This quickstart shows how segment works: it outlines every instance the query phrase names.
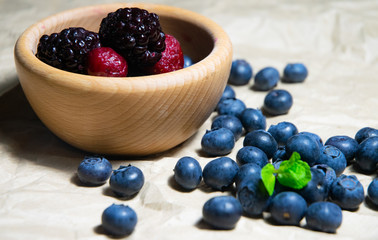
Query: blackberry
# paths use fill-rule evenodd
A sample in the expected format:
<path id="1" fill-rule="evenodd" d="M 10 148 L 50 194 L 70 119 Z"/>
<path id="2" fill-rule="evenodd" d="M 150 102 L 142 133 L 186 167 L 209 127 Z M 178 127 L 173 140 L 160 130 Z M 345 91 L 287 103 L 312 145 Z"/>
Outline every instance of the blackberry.
<path id="1" fill-rule="evenodd" d="M 158 15 L 154 13 L 150 13 L 146 10 L 137 8 L 122 8 L 110 13 L 102 20 L 99 32 L 101 44 L 106 47 L 111 47 L 124 57 L 130 65 L 139 66 L 152 66 L 159 61 L 165 48 L 165 35 L 161 28 Z"/>
<path id="2" fill-rule="evenodd" d="M 92 32 L 80 27 L 72 27 L 63 30 L 59 33 L 54 33 L 50 35 L 43 35 L 40 39 L 37 49 L 36 57 L 42 61 L 54 67 L 64 70 L 76 73 L 87 74 L 87 54 L 93 49 L 101 46 L 98 33 Z"/>

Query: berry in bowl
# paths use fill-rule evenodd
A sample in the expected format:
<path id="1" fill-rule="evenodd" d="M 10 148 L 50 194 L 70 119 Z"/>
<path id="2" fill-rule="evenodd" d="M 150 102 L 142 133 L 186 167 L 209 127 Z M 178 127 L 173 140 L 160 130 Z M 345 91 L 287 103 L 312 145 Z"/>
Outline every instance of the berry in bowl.
<path id="1" fill-rule="evenodd" d="M 80 149 L 94 153 L 136 155 L 147 155 L 165 151 L 178 145 L 191 137 L 212 113 L 223 93 L 229 76 L 232 59 L 232 45 L 228 36 L 221 27 L 209 19 L 194 12 L 169 6 L 150 4 L 133 4 L 121 3 L 90 6 L 69 10 L 44 19 L 28 28 L 20 37 L 15 46 L 15 62 L 21 86 L 31 106 L 43 123 L 55 134 L 63 140 Z M 194 65 L 183 68 L 183 55 L 190 57 Z M 143 22 L 139 26 L 136 22 Z"/>

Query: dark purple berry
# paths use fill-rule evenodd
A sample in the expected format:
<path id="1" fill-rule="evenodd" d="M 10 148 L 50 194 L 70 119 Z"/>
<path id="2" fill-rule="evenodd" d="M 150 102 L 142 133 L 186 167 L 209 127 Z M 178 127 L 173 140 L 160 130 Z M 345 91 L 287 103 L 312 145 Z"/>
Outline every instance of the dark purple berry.
<path id="1" fill-rule="evenodd" d="M 109 13 L 101 22 L 99 33 L 101 42 L 104 46 L 112 48 L 122 55 L 130 65 L 147 66 L 152 66 L 159 61 L 165 48 L 165 35 L 161 28 L 158 15 L 154 13 L 150 13 L 144 9 L 134 8 L 121 8 L 116 11 Z"/>
<path id="2" fill-rule="evenodd" d="M 80 27 L 73 27 L 62 30 L 60 33 L 54 33 L 50 35 L 43 35 L 40 39 L 37 49 L 36 57 L 47 64 L 54 67 L 71 72 L 85 74 L 87 74 L 87 56 L 90 51 L 101 46 L 98 34 L 94 32 L 92 32 Z"/>

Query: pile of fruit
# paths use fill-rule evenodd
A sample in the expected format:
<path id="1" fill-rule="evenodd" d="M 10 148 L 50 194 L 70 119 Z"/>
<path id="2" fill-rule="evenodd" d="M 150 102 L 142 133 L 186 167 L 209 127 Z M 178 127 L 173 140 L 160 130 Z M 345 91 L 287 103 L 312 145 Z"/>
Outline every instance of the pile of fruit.
<path id="1" fill-rule="evenodd" d="M 37 49 L 36 57 L 42 61 L 54 67 L 74 73 L 87 74 L 96 76 L 119 77 L 156 74 L 170 72 L 184 68 L 184 56 L 179 42 L 174 36 L 164 33 L 160 24 L 158 15 L 154 13 L 150 13 L 146 10 L 137 8 L 121 8 L 113 12 L 109 13 L 101 22 L 98 33 L 87 30 L 81 27 L 71 27 L 50 35 L 43 35 L 40 39 Z"/>
<path id="2" fill-rule="evenodd" d="M 264 100 L 263 111 L 247 107 L 242 100 L 236 98 L 235 92 L 231 86 L 227 85 L 217 108 L 218 116 L 214 118 L 210 129 L 203 135 L 201 143 L 203 154 L 217 158 L 207 163 L 202 170 L 196 159 L 189 157 L 183 157 L 177 163 L 175 169 L 175 181 L 185 189 L 196 189 L 202 180 L 206 186 L 219 191 L 230 192 L 229 196 L 220 196 L 209 199 L 203 206 L 203 220 L 216 229 L 233 229 L 242 215 L 257 217 L 271 218 L 274 223 L 281 225 L 293 225 L 300 226 L 300 222 L 305 218 L 307 228 L 325 232 L 335 232 L 342 222 L 342 210 L 355 211 L 365 199 L 364 188 L 355 175 L 342 174 L 348 165 L 352 165 L 358 172 L 370 174 L 378 170 L 378 130 L 370 127 L 361 128 L 353 138 L 344 135 L 332 136 L 324 144 L 320 136 L 311 132 L 299 131 L 293 123 L 284 121 L 267 128 L 265 112 L 269 115 L 280 115 L 288 112 L 293 102 L 290 93 L 284 90 L 274 89 L 280 79 L 279 73 L 275 68 L 267 67 L 258 72 L 254 80 L 253 89 L 257 91 L 269 91 Z M 252 78 L 252 67 L 244 60 L 234 60 L 228 84 L 236 85 L 247 85 Z M 302 63 L 286 65 L 282 82 L 291 83 L 299 83 L 304 81 L 307 76 L 307 69 Z M 378 205 L 378 179 L 373 179 L 367 190 L 368 202 Z M 243 147 L 237 151 L 236 161 L 224 155 L 229 154 L 244 133 Z M 271 98 L 272 95 L 279 96 L 279 91 L 284 91 L 286 96 Z"/>

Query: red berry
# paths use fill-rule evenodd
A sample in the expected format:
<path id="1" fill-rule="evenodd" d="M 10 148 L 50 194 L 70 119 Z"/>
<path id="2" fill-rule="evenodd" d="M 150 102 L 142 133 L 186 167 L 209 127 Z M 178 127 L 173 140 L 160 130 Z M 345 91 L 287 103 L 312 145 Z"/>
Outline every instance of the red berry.
<path id="1" fill-rule="evenodd" d="M 88 55 L 88 74 L 96 76 L 117 77 L 126 77 L 128 72 L 128 66 L 126 60 L 114 50 L 108 47 L 102 47 L 91 50 Z"/>
<path id="2" fill-rule="evenodd" d="M 150 74 L 154 74 L 165 73 L 177 70 L 182 69 L 184 65 L 184 58 L 182 50 L 179 41 L 171 35 L 167 34 L 165 35 L 166 37 L 165 42 L 166 46 L 165 50 L 162 52 L 162 56 L 160 60 L 152 67 L 147 70 Z"/>

